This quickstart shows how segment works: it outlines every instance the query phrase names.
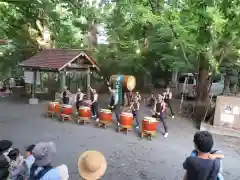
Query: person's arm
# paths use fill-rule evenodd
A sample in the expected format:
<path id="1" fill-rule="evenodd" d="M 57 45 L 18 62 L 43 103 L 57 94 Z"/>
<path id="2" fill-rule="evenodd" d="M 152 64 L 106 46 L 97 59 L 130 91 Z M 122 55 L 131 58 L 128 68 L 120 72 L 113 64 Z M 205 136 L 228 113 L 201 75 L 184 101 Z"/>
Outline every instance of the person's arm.
<path id="1" fill-rule="evenodd" d="M 141 101 L 141 95 L 139 93 L 139 101 Z"/>
<path id="2" fill-rule="evenodd" d="M 209 157 L 211 159 L 223 159 L 224 157 L 224 155 L 222 154 L 210 154 Z"/>
<path id="3" fill-rule="evenodd" d="M 93 90 L 89 84 L 88 86 L 91 92 L 93 92 Z"/>
<path id="4" fill-rule="evenodd" d="M 153 113 L 156 113 L 156 101 L 153 107 Z"/>
<path id="5" fill-rule="evenodd" d="M 164 100 L 166 96 L 166 92 L 164 92 L 163 94 L 163 98 Z"/>
<path id="6" fill-rule="evenodd" d="M 129 108 L 132 109 L 133 108 L 133 104 L 132 101 Z"/>
<path id="7" fill-rule="evenodd" d="M 169 92 L 169 99 L 172 99 L 172 94 L 173 93 Z"/>

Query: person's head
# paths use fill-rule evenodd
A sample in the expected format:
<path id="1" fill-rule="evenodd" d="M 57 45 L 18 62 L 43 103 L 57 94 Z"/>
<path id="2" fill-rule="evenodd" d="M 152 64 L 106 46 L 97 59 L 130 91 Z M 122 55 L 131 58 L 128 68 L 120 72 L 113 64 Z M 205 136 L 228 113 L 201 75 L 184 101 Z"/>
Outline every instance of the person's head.
<path id="1" fill-rule="evenodd" d="M 77 90 L 77 93 L 80 93 L 81 91 L 81 89 L 79 87 Z"/>
<path id="2" fill-rule="evenodd" d="M 66 86 L 65 85 L 64 90 L 67 90 L 69 88 Z"/>
<path id="3" fill-rule="evenodd" d="M 139 94 L 139 92 L 136 92 L 137 97 Z"/>
<path id="4" fill-rule="evenodd" d="M 35 145 L 33 144 L 31 145 L 27 147 L 26 146 L 25 152 L 26 150 L 26 157 L 30 156 L 31 155 L 32 155 L 33 150 L 35 147 Z"/>
<path id="5" fill-rule="evenodd" d="M 162 102 L 163 98 L 164 97 L 160 94 L 158 94 L 157 100 L 158 102 Z"/>
<path id="6" fill-rule="evenodd" d="M 11 141 L 7 140 L 1 140 L 0 143 L 0 154 L 1 154 L 7 151 L 11 148 L 13 143 Z"/>
<path id="7" fill-rule="evenodd" d="M 154 97 L 154 93 L 151 93 L 151 97 Z"/>
<path id="8" fill-rule="evenodd" d="M 53 157 L 54 156 L 56 152 L 56 148 L 54 143 L 52 142 L 39 142 L 41 143 L 37 143 L 34 148 L 32 152 L 35 159 L 35 161 L 36 165 L 41 167 L 46 166 L 51 164 Z"/>
<path id="9" fill-rule="evenodd" d="M 196 132 L 194 136 L 194 141 L 193 139 L 195 147 L 198 152 L 207 153 L 209 153 L 211 150 L 213 146 L 213 144 L 214 144 L 212 135 L 207 131 L 200 131 Z"/>
<path id="10" fill-rule="evenodd" d="M 95 151 L 85 151 L 79 158 L 78 163 L 78 167 L 79 173 L 81 177 L 82 178 L 86 180 L 97 180 L 101 178 L 104 174 L 106 170 L 107 166 L 107 163 L 105 158 L 103 154 L 99 152 Z"/>
<path id="11" fill-rule="evenodd" d="M 13 149 L 9 152 L 7 156 L 8 156 L 10 160 L 15 161 L 16 161 L 17 157 L 21 154 L 20 153 L 19 149 L 15 148 L 16 149 Z"/>
<path id="12" fill-rule="evenodd" d="M 92 90 L 93 94 L 96 94 L 96 89 L 94 89 Z"/>

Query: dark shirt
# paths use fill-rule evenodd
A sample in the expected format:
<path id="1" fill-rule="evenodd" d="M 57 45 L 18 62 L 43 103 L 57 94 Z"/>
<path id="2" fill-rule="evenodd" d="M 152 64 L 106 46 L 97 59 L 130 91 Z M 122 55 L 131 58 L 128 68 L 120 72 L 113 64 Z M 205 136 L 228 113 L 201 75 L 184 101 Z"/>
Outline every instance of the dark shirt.
<path id="1" fill-rule="evenodd" d="M 162 112 L 162 104 L 158 102 L 156 105 L 156 111 L 157 113 Z"/>
<path id="2" fill-rule="evenodd" d="M 202 159 L 198 157 L 195 157 L 191 156 L 187 158 L 183 164 L 183 168 L 187 171 L 187 180 L 217 180 L 217 176 L 219 172 L 220 168 L 220 160 L 218 159 L 213 160 L 209 159 Z"/>

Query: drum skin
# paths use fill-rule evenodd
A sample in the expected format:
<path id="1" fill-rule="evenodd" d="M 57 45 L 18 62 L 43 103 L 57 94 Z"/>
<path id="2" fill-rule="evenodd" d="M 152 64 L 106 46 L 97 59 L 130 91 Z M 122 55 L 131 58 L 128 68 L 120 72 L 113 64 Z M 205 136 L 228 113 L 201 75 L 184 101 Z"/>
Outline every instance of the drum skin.
<path id="1" fill-rule="evenodd" d="M 91 118 L 91 112 L 90 108 L 84 107 L 86 108 L 81 108 L 80 106 L 79 112 L 79 116 L 85 118 Z"/>
<path id="2" fill-rule="evenodd" d="M 128 114 L 122 113 L 120 116 L 120 124 L 123 126 L 128 127 L 132 127 L 133 123 L 133 116 L 129 116 Z"/>
<path id="3" fill-rule="evenodd" d="M 61 114 L 70 115 L 72 114 L 72 107 L 64 106 L 62 106 L 61 110 Z"/>
<path id="4" fill-rule="evenodd" d="M 57 102 L 50 102 L 48 105 L 48 110 L 53 112 L 58 113 L 60 109 L 60 104 Z"/>
<path id="5" fill-rule="evenodd" d="M 154 122 L 150 122 L 147 120 L 143 120 L 142 123 L 142 131 L 146 131 L 155 132 L 157 131 L 157 126 L 159 122 L 158 121 Z"/>
<path id="6" fill-rule="evenodd" d="M 111 84 L 115 83 L 117 78 L 120 76 L 122 77 L 122 86 L 125 91 L 133 91 L 136 85 L 136 78 L 134 76 L 130 75 L 112 75 L 110 78 L 110 82 Z"/>
<path id="7" fill-rule="evenodd" d="M 104 122 L 110 121 L 108 122 L 112 121 L 112 113 L 113 112 L 109 113 L 102 111 L 100 111 L 99 119 L 102 121 L 106 121 Z"/>

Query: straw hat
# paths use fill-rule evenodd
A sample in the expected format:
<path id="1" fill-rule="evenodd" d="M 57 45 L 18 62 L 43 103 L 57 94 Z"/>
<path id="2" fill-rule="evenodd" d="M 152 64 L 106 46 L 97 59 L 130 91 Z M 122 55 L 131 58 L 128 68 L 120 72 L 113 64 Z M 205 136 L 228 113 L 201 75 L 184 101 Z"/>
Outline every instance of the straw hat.
<path id="1" fill-rule="evenodd" d="M 107 166 L 107 163 L 105 158 L 102 153 L 95 151 L 85 151 L 80 157 L 78 161 L 78 167 L 80 176 L 86 180 L 97 180 L 101 178 L 104 174 L 106 170 Z"/>

